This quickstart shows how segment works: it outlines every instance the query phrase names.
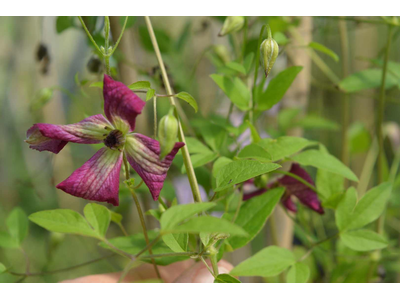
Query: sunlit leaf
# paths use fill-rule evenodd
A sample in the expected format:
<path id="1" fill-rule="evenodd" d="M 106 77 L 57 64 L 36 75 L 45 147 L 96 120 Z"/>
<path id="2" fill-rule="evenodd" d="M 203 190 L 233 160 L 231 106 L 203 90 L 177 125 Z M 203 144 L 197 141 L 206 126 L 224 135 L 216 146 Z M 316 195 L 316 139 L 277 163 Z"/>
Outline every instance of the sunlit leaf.
<path id="1" fill-rule="evenodd" d="M 297 263 L 293 265 L 290 269 L 287 274 L 287 283 L 306 283 L 308 280 L 310 274 L 310 270 L 308 266 L 305 264 L 301 262 L 297 262 Z"/>
<path id="2" fill-rule="evenodd" d="M 345 232 L 340 234 L 340 238 L 346 246 L 354 250 L 359 251 L 370 251 L 378 249 L 382 249 L 388 246 L 388 242 L 384 237 L 373 231 L 369 230 L 362 229 L 360 230 L 351 231 Z"/>
<path id="3" fill-rule="evenodd" d="M 175 95 L 175 96 L 180 99 L 184 100 L 186 102 L 191 106 L 192 106 L 196 113 L 197 113 L 198 109 L 198 106 L 196 101 L 189 93 L 185 92 L 181 92 Z"/>
<path id="4" fill-rule="evenodd" d="M 326 54 L 331 57 L 334 61 L 338 62 L 339 61 L 339 57 L 338 56 L 335 52 L 323 45 L 319 43 L 315 42 L 312 42 L 307 46 L 313 49 Z"/>
<path id="5" fill-rule="evenodd" d="M 111 214 L 109 210 L 105 207 L 101 205 L 94 203 L 90 203 L 85 206 L 84 210 L 84 214 L 87 220 L 94 230 L 101 236 L 105 236 L 111 220 Z"/>

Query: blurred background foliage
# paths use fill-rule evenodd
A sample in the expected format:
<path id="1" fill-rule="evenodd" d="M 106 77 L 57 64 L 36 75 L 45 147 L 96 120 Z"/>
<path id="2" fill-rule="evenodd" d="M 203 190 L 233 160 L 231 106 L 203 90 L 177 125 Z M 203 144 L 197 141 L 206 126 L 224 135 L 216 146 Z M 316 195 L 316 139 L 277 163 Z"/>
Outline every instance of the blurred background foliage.
<path id="1" fill-rule="evenodd" d="M 334 156 L 347 160 L 357 177 L 361 175 L 365 162 L 373 156 L 374 118 L 381 74 L 382 57 L 388 29 L 383 24 L 340 20 L 334 17 L 250 17 L 245 46 L 241 48 L 244 33 L 218 37 L 224 17 L 153 17 L 155 32 L 174 90 L 189 92 L 199 103 L 199 111 L 196 115 L 186 103 L 180 102 L 186 116 L 186 135 L 191 136 L 200 131 L 205 140 L 209 131 L 217 149 L 222 138 L 220 124 L 225 121 L 230 102 L 209 76 L 215 73 L 244 74 L 233 62 L 241 50 L 244 58 L 256 50 L 259 32 L 262 25 L 268 23 L 281 50 L 267 82 L 289 66 L 303 66 L 303 69 L 280 103 L 264 113 L 258 124 L 263 136 L 299 135 L 322 142 Z M 97 145 L 75 145 L 71 143 L 58 155 L 33 151 L 24 142 L 27 129 L 35 122 L 70 124 L 102 111 L 102 92 L 94 83 L 102 80 L 103 66 L 76 17 L 0 17 L 0 24 L 0 159 L 0 231 L 7 231 L 6 219 L 11 210 L 18 206 L 28 215 L 41 209 L 69 208 L 81 212 L 86 202 L 57 190 L 54 186 L 67 177 L 90 157 Z M 0 262 L 24 273 L 28 256 L 31 272 L 50 272 L 45 275 L 28 277 L 0 274 L 0 282 L 53 282 L 90 274 L 118 271 L 124 267 L 122 259 L 111 257 L 92 264 L 53 275 L 50 271 L 65 268 L 89 261 L 107 254 L 107 250 L 98 247 L 95 240 L 72 235 L 54 234 L 30 223 L 28 236 L 20 249 L 0 249 Z M 120 45 L 111 60 L 113 76 L 127 85 L 139 80 L 150 81 L 159 94 L 163 92 L 162 79 L 143 17 L 129 17 L 126 30 Z M 367 256 L 348 249 L 339 243 L 334 257 L 323 259 L 326 254 L 322 249 L 314 252 L 322 258 L 318 262 L 311 255 L 306 261 L 311 268 L 310 282 L 364 282 L 370 261 Z M 399 115 L 400 111 L 400 52 L 393 50 L 390 55 L 385 117 L 385 147 L 388 164 L 392 163 L 400 143 Z M 180 203 L 192 203 L 192 197 L 185 174 L 181 174 L 182 158 L 177 156 L 161 194 L 169 202 L 177 198 Z M 127 189 L 121 183 L 119 207 L 108 207 L 123 215 L 123 224 L 130 234 L 141 231 L 137 215 Z M 301 257 L 307 250 L 301 246 L 301 232 L 277 211 L 282 246 L 294 249 L 296 256 Z M 329 211 L 321 217 L 299 206 L 298 218 L 302 224 L 315 226 L 317 235 L 322 237 L 335 227 L 333 213 Z M 400 241 L 400 180 L 397 180 L 386 218 L 388 235 Z M 389 259 L 382 261 L 380 280 L 390 282 L 399 281 L 400 255 L 398 242 L 387 250 Z M 268 231 L 265 227 L 252 244 L 224 257 L 235 264 L 271 243 Z M 343 89 L 349 91 L 350 121 L 347 144 L 349 157 L 344 159 L 341 152 L 341 141 Z M 153 132 L 153 118 L 152 105 L 147 105 L 137 121 L 136 131 L 151 136 Z M 104 45 L 103 17 L 84 17 L 85 23 L 99 45 Z M 195 169 L 205 199 L 211 189 L 210 168 L 204 163 Z M 247 126 L 242 126 L 243 113 L 234 108 L 230 121 L 239 133 L 247 132 Z M 144 184 L 140 189 L 140 198 L 146 211 L 159 206 L 151 198 Z M 124 21 L 124 17 L 111 17 L 112 37 L 117 37 Z M 330 76 L 321 71 L 320 63 L 310 58 L 315 50 L 332 72 Z M 344 81 L 345 76 L 368 69 L 360 83 L 355 79 Z M 398 49 L 400 45 L 400 30 L 397 26 L 393 34 L 392 49 Z M 158 116 L 166 115 L 169 105 L 161 99 L 158 103 Z M 119 228 L 114 223 L 108 232 L 109 237 L 120 235 Z M 347 34 L 348 48 L 342 48 L 341 29 Z M 157 228 L 157 220 L 149 215 L 147 219 L 150 228 Z M 248 282 L 260 280 L 255 278 L 247 278 Z M 269 283 L 277 278 L 266 278 Z"/>

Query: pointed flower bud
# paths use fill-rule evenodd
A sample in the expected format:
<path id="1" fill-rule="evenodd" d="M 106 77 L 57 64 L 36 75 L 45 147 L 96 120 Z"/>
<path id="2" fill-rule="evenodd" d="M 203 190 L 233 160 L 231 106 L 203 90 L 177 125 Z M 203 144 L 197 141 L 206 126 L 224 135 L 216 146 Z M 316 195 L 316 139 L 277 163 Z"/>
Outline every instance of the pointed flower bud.
<path id="1" fill-rule="evenodd" d="M 228 16 L 225 20 L 222 28 L 219 34 L 219 36 L 224 36 L 230 33 L 238 31 L 243 28 L 245 22 L 245 18 L 242 16 Z"/>
<path id="2" fill-rule="evenodd" d="M 160 143 L 160 160 L 164 160 L 162 159 L 171 152 L 174 147 L 176 140 L 178 132 L 178 121 L 173 114 L 171 109 L 168 115 L 166 115 L 160 120 L 158 130 L 158 136 Z"/>
<path id="3" fill-rule="evenodd" d="M 266 77 L 267 77 L 273 66 L 279 53 L 279 47 L 277 43 L 272 37 L 271 31 L 268 25 L 268 38 L 263 41 L 260 46 L 260 52 L 263 65 Z"/>

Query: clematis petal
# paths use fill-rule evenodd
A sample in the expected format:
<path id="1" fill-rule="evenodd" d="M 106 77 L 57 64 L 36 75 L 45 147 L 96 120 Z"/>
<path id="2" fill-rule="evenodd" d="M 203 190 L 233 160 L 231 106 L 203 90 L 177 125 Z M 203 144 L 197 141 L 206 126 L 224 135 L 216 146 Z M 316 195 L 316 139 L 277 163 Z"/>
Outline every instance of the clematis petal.
<path id="1" fill-rule="evenodd" d="M 158 200 L 159 194 L 162 188 L 167 175 L 167 173 L 174 158 L 179 149 L 185 145 L 180 142 L 176 143 L 172 151 L 161 161 L 159 160 L 160 148 L 159 142 L 146 136 L 139 134 L 131 134 L 127 136 L 125 148 L 127 158 L 133 169 L 137 172 L 149 189 L 152 195 L 154 200 Z"/>
<path id="2" fill-rule="evenodd" d="M 262 189 L 255 190 L 255 191 L 244 194 L 243 195 L 243 201 L 245 201 L 257 196 L 258 196 L 265 193 L 266 191 L 267 193 L 267 189 L 265 188 L 260 188 Z"/>
<path id="3" fill-rule="evenodd" d="M 293 212 L 297 212 L 297 207 L 291 198 L 290 194 L 289 196 L 284 196 L 281 201 L 282 201 L 282 203 L 286 209 Z"/>
<path id="4" fill-rule="evenodd" d="M 324 213 L 321 203 L 316 193 L 310 188 L 301 182 L 290 176 L 286 175 L 278 180 L 281 185 L 285 186 L 288 194 L 296 196 L 302 204 L 319 213 L 322 214 Z M 297 164 L 293 163 L 289 172 L 300 177 L 309 183 L 313 186 L 315 185 L 310 175 L 302 168 Z"/>
<path id="5" fill-rule="evenodd" d="M 141 113 L 144 106 L 145 106 L 145 102 L 138 97 L 135 93 L 122 83 L 114 80 L 109 76 L 105 74 L 104 77 L 103 89 L 104 103 L 104 108 L 107 118 L 120 130 L 125 133 L 134 130 L 136 117 Z"/>
<path id="6" fill-rule="evenodd" d="M 81 167 L 73 172 L 66 180 L 57 185 L 57 188 L 74 196 L 89 200 L 93 200 L 101 202 L 107 202 L 117 206 L 119 205 L 119 199 L 118 195 L 119 187 L 119 177 L 123 156 L 122 152 L 105 148 L 101 149 Z"/>
<path id="7" fill-rule="evenodd" d="M 104 135 L 108 134 L 110 129 L 105 128 L 112 128 L 111 124 L 103 115 L 99 114 L 87 118 L 77 123 L 68 125 L 57 125 L 41 123 L 34 124 L 27 132 L 27 139 L 24 141 L 30 144 L 30 148 L 40 151 L 48 151 L 58 154 L 68 142 L 87 144 L 93 144 L 102 142 L 104 138 Z"/>

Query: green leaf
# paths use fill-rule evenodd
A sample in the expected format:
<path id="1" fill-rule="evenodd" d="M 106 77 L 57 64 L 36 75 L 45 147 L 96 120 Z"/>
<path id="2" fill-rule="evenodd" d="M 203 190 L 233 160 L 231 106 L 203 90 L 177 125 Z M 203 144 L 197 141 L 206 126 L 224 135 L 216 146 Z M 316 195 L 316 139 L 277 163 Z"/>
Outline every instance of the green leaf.
<path id="1" fill-rule="evenodd" d="M 334 209 L 336 209 L 337 202 L 333 200 L 340 196 L 343 191 L 344 181 L 344 177 L 327 171 L 322 169 L 318 169 L 316 179 L 316 186 L 318 191 L 323 197 L 322 202 L 323 200 L 324 207 L 328 207 Z"/>
<path id="2" fill-rule="evenodd" d="M 178 98 L 183 100 L 193 107 L 193 108 L 197 114 L 198 108 L 198 106 L 196 101 L 189 93 L 185 92 L 181 92 L 175 95 Z"/>
<path id="3" fill-rule="evenodd" d="M 356 200 L 354 188 L 350 188 L 346 193 L 344 199 L 340 202 L 336 212 L 336 224 L 341 231 L 360 228 L 370 223 L 378 218 L 382 213 L 391 194 L 392 187 L 391 183 L 386 182 L 369 190 L 357 203 Z"/>
<path id="4" fill-rule="evenodd" d="M 123 217 L 121 214 L 111 211 L 110 210 L 111 216 L 111 221 L 118 224 L 122 222 L 120 221 L 122 221 Z"/>
<path id="5" fill-rule="evenodd" d="M 162 238 L 164 242 L 172 251 L 177 252 L 186 252 L 187 250 L 189 235 L 186 233 L 175 233 L 173 234 L 167 234 L 162 236 Z"/>
<path id="6" fill-rule="evenodd" d="M 271 80 L 265 92 L 261 94 L 259 99 L 256 100 L 258 105 L 256 109 L 261 111 L 270 109 L 282 99 L 284 95 L 291 85 L 299 72 L 304 68 L 300 66 L 293 66 L 281 72 L 275 77 Z"/>
<path id="7" fill-rule="evenodd" d="M 149 210 L 144 214 L 152 216 L 158 220 L 160 220 L 161 216 L 162 215 L 160 211 L 155 209 L 151 209 Z"/>
<path id="8" fill-rule="evenodd" d="M 0 263 L 0 274 L 6 271 L 6 266 L 5 268 L 4 264 Z"/>
<path id="9" fill-rule="evenodd" d="M 56 22 L 56 30 L 58 34 L 69 28 L 74 26 L 73 19 L 72 17 L 68 16 L 58 16 Z"/>
<path id="10" fill-rule="evenodd" d="M 308 280 L 310 274 L 310 270 L 308 266 L 302 262 L 298 262 L 292 266 L 288 272 L 287 277 L 287 283 L 306 283 Z"/>
<path id="11" fill-rule="evenodd" d="M 265 248 L 246 260 L 241 263 L 231 270 L 230 275 L 237 276 L 260 276 L 264 277 L 275 276 L 279 274 L 292 265 L 296 262 L 295 258 L 292 252 L 287 249 L 274 246 L 269 247 Z"/>
<path id="12" fill-rule="evenodd" d="M 246 70 L 244 66 L 239 63 L 234 61 L 229 61 L 231 62 L 226 63 L 226 65 L 224 65 L 230 69 L 243 74 L 246 74 Z"/>
<path id="13" fill-rule="evenodd" d="M 88 223 L 83 216 L 76 212 L 72 210 L 66 209 L 57 209 L 55 210 L 50 210 L 37 212 L 30 215 L 29 218 L 31 221 L 44 228 L 50 231 L 58 232 L 63 233 L 76 234 L 86 236 L 94 237 L 99 238 L 98 234 L 90 227 Z"/>
<path id="14" fill-rule="evenodd" d="M 308 115 L 296 122 L 296 125 L 301 127 L 305 129 L 315 129 L 330 130 L 335 131 L 339 129 L 340 127 L 337 123 L 322 117 L 315 115 Z"/>
<path id="15" fill-rule="evenodd" d="M 388 242 L 384 237 L 373 231 L 361 229 L 362 230 L 358 230 L 346 232 L 340 234 L 340 238 L 345 245 L 350 248 L 357 251 L 370 251 L 384 248 L 388 246 Z"/>
<path id="16" fill-rule="evenodd" d="M 183 224 L 170 228 L 168 228 L 168 232 L 177 233 L 183 232 L 184 233 L 222 233 L 232 235 L 247 236 L 248 234 L 240 227 L 226 220 L 214 217 L 208 216 L 199 216 L 201 217 L 194 218 Z"/>
<path id="17" fill-rule="evenodd" d="M 234 161 L 222 167 L 218 173 L 216 177 L 217 181 L 217 187 L 215 190 L 215 192 L 223 190 L 230 187 L 234 185 L 255 177 L 272 171 L 277 169 L 281 167 L 280 165 L 272 163 L 263 163 L 258 161 L 246 160 L 240 160 L 238 161 Z"/>
<path id="18" fill-rule="evenodd" d="M 246 56 L 244 60 L 243 65 L 245 67 L 246 73 L 247 74 L 250 72 L 252 65 L 254 57 L 254 53 L 252 52 L 250 53 Z"/>
<path id="19" fill-rule="evenodd" d="M 266 162 L 271 161 L 272 158 L 268 151 L 264 149 L 264 148 L 257 144 L 252 144 L 245 146 L 238 154 L 238 158 L 250 158 Z"/>
<path id="20" fill-rule="evenodd" d="M 311 166 L 331 172 L 340 175 L 353 181 L 358 181 L 357 176 L 345 165 L 339 160 L 333 156 L 329 154 L 319 150 L 307 150 L 291 158 L 302 165 L 307 166 Z"/>
<path id="21" fill-rule="evenodd" d="M 188 148 L 190 154 L 203 153 L 212 153 L 212 151 L 205 145 L 197 139 L 192 137 L 186 137 L 185 142 Z"/>
<path id="22" fill-rule="evenodd" d="M 86 218 L 89 223 L 99 235 L 104 237 L 106 233 L 110 223 L 111 219 L 111 214 L 109 210 L 105 207 L 101 205 L 94 203 L 90 203 L 85 206 L 84 210 L 84 214 Z"/>
<path id="23" fill-rule="evenodd" d="M 259 233 L 264 226 L 267 220 L 280 200 L 284 192 L 284 188 L 275 188 L 263 194 L 253 198 L 249 201 L 244 202 L 241 206 L 237 217 L 235 221 L 235 224 L 241 227 L 249 234 L 248 237 L 234 237 L 227 239 L 232 248 L 235 249 L 245 246 L 248 243 Z"/>
<path id="24" fill-rule="evenodd" d="M 134 83 L 133 83 L 127 87 L 132 90 L 147 89 L 151 88 L 151 86 L 150 82 L 146 81 L 138 81 Z"/>
<path id="25" fill-rule="evenodd" d="M 290 40 L 281 32 L 274 32 L 273 34 L 273 38 L 278 44 L 278 45 L 282 46 L 287 44 Z"/>
<path id="26" fill-rule="evenodd" d="M 257 131 L 257 130 L 250 121 L 247 121 L 247 123 L 251 132 L 251 136 L 252 140 L 253 143 L 257 143 L 261 141 L 261 139 Z"/>
<path id="27" fill-rule="evenodd" d="M 350 149 L 350 153 L 355 154 L 364 153 L 368 151 L 371 145 L 371 135 L 369 131 L 363 123 L 359 122 L 354 122 L 350 127 L 348 132 L 348 136 Z"/>
<path id="28" fill-rule="evenodd" d="M 218 173 L 223 167 L 232 162 L 232 159 L 225 157 L 220 157 L 214 162 L 213 166 L 212 173 L 214 177 L 216 177 Z"/>
<path id="29" fill-rule="evenodd" d="M 151 88 L 149 88 L 146 94 L 146 101 L 148 101 L 153 98 L 155 94 L 155 90 Z"/>
<path id="30" fill-rule="evenodd" d="M 180 205 L 172 207 L 165 211 L 162 216 L 160 222 L 162 230 L 167 230 L 173 227 L 187 219 L 201 212 L 208 210 L 216 205 L 215 203 L 209 203 L 196 203 Z"/>
<path id="31" fill-rule="evenodd" d="M 232 276 L 228 274 L 220 274 L 215 278 L 214 283 L 242 283 L 239 280 Z"/>
<path id="32" fill-rule="evenodd" d="M 367 89 L 371 89 L 380 87 L 382 78 L 382 69 L 367 69 L 359 72 L 354 73 L 343 79 L 339 84 L 340 89 L 350 93 L 356 92 Z M 396 78 L 387 74 L 385 86 L 386 89 L 393 87 L 397 82 Z"/>
<path id="33" fill-rule="evenodd" d="M 200 153 L 192 155 L 190 159 L 191 159 L 193 167 L 193 168 L 197 168 L 202 166 L 215 160 L 219 155 L 218 153 L 211 152 L 209 153 Z M 186 169 L 184 164 L 181 169 L 181 172 L 184 173 L 186 172 Z"/>
<path id="34" fill-rule="evenodd" d="M 95 82 L 91 83 L 89 87 L 97 87 L 103 89 L 103 81 L 97 81 L 99 82 Z"/>
<path id="35" fill-rule="evenodd" d="M 249 90 L 245 84 L 238 77 L 230 78 L 223 75 L 213 74 L 209 76 L 214 80 L 214 81 L 222 90 L 229 99 L 242 111 L 246 111 L 250 109 L 250 101 L 251 95 Z"/>
<path id="36" fill-rule="evenodd" d="M 12 210 L 12 211 L 7 218 L 6 222 L 7 228 L 8 226 L 8 231 L 12 239 L 19 245 L 21 244 L 28 234 L 28 221 L 27 217 L 25 213 L 21 208 L 17 207 Z"/>
<path id="37" fill-rule="evenodd" d="M 19 244 L 17 240 L 10 236 L 11 235 L 7 232 L 0 232 L 0 247 L 5 248 L 19 248 L 20 245 Z"/>
<path id="38" fill-rule="evenodd" d="M 297 116 L 300 112 L 300 109 L 296 108 L 284 108 L 279 111 L 278 118 L 279 129 L 283 131 L 285 131 L 295 126 L 295 121 Z"/>
<path id="39" fill-rule="evenodd" d="M 313 49 L 326 54 L 331 57 L 331 58 L 337 62 L 339 61 L 339 58 L 337 54 L 330 49 L 323 45 L 319 43 L 315 42 L 312 42 L 307 46 Z"/>
<path id="40" fill-rule="evenodd" d="M 284 136 L 277 139 L 271 139 L 269 138 L 261 140 L 258 145 L 264 148 L 268 152 L 271 157 L 271 161 L 277 161 L 282 159 L 286 157 L 289 157 L 294 154 L 307 147 L 316 145 L 319 143 L 312 141 L 299 137 Z"/>
<path id="41" fill-rule="evenodd" d="M 127 253 L 134 255 L 138 254 L 142 249 L 146 248 L 147 245 L 143 233 L 140 233 L 125 237 L 126 236 L 114 238 L 108 240 L 113 246 Z M 157 265 L 168 265 L 175 262 L 185 260 L 189 258 L 189 256 L 172 256 L 170 257 L 162 257 L 154 258 Z M 162 240 L 158 240 L 152 247 L 152 253 L 157 254 L 174 253 Z M 150 241 L 153 241 L 160 233 L 156 231 L 148 231 L 148 236 Z M 103 242 L 102 241 L 99 245 L 104 248 L 114 251 L 116 251 Z M 138 258 L 146 262 L 151 263 L 151 259 L 141 259 L 140 257 Z M 150 255 L 148 251 L 143 252 L 143 256 Z"/>

